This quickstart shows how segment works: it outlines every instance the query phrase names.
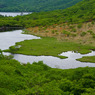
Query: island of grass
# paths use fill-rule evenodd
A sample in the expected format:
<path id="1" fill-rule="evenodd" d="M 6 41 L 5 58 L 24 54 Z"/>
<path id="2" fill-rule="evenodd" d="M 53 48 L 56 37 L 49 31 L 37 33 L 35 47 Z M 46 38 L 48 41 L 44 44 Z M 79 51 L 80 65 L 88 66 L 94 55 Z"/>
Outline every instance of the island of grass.
<path id="1" fill-rule="evenodd" d="M 95 63 L 95 56 L 85 56 L 79 59 L 77 59 L 78 61 L 85 62 Z"/>
<path id="2" fill-rule="evenodd" d="M 8 52 L 15 53 L 29 55 L 40 56 L 44 55 L 45 56 L 53 56 L 58 57 L 64 59 L 62 58 L 66 58 L 68 57 L 62 56 L 59 55 L 63 52 L 70 51 L 77 51 L 82 54 L 85 54 L 91 52 L 90 50 L 93 49 L 95 49 L 95 47 L 88 45 L 81 45 L 81 44 L 68 41 L 60 41 L 55 38 L 51 37 L 42 37 L 41 39 L 27 40 L 19 42 L 17 42 L 15 46 L 12 46 L 8 49 L 10 50 L 4 50 L 6 51 L 10 51 Z M 20 45 L 21 47 L 19 48 L 15 48 Z"/>

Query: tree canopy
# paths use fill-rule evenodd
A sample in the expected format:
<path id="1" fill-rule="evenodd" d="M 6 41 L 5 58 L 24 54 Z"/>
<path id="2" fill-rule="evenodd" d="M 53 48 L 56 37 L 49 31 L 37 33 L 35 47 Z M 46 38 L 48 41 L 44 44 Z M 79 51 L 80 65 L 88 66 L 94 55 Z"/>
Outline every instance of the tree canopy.
<path id="1" fill-rule="evenodd" d="M 34 12 L 45 11 L 49 11 L 57 9 L 64 9 L 73 5 L 79 2 L 79 1 L 83 1 L 81 0 L 0 0 L 0 11 L 13 11 L 11 12 L 15 11 L 13 12 L 20 11 L 27 11 Z"/>
<path id="2" fill-rule="evenodd" d="M 94 21 L 95 19 L 95 1 L 93 0 L 84 0 L 82 1 L 77 4 L 73 6 L 63 10 L 61 9 L 62 10 L 57 10 L 45 12 L 35 12 L 31 14 L 23 16 L 9 17 L 1 17 L 3 16 L 0 17 L 1 23 L 0 21 L 0 26 L 16 26 L 29 27 L 42 26 L 46 26 L 55 24 L 66 23 L 81 23 L 85 22 Z"/>
<path id="3" fill-rule="evenodd" d="M 0 55 L 0 94 L 3 95 L 57 95 L 55 94 L 60 95 L 94 95 L 95 93 L 95 67 L 89 67 L 73 69 L 65 70 L 57 69 L 49 67 L 41 62 L 37 62 L 39 63 L 34 62 L 33 64 L 28 63 L 26 64 L 19 64 L 21 63 L 13 59 L 12 58 L 11 60 L 12 56 L 5 56 L 1 54 Z"/>

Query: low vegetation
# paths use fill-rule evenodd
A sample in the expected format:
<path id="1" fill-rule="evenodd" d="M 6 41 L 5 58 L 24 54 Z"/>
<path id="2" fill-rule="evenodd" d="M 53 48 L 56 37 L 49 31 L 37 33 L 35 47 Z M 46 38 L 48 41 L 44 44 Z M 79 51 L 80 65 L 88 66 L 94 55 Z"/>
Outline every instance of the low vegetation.
<path id="1" fill-rule="evenodd" d="M 85 62 L 95 63 L 95 56 L 87 56 L 83 57 L 79 59 L 77 59 L 78 61 Z"/>

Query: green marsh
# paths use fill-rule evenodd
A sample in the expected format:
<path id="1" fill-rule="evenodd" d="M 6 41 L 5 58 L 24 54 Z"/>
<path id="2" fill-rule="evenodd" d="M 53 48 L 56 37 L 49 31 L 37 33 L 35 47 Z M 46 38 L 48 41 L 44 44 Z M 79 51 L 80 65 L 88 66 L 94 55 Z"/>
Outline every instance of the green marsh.
<path id="1" fill-rule="evenodd" d="M 59 41 L 55 38 L 47 37 L 42 37 L 41 39 L 27 40 L 21 42 L 17 42 L 15 46 L 12 46 L 8 49 L 10 50 L 5 50 L 13 53 L 16 53 L 28 55 L 32 55 L 39 56 L 43 55 L 48 56 L 53 56 L 61 58 L 68 58 L 66 57 L 58 55 L 62 53 L 62 52 L 71 51 L 75 51 L 75 52 L 77 51 L 82 54 L 85 54 L 91 52 L 90 50 L 93 49 L 95 49 L 95 47 L 88 45 L 82 45 L 77 43 L 65 41 Z M 21 45 L 21 46 L 20 48 L 16 48 L 14 47 L 19 45 Z"/>
<path id="2" fill-rule="evenodd" d="M 79 59 L 76 60 L 83 62 L 88 62 L 95 63 L 95 56 L 86 56 L 84 57 L 83 57 Z"/>

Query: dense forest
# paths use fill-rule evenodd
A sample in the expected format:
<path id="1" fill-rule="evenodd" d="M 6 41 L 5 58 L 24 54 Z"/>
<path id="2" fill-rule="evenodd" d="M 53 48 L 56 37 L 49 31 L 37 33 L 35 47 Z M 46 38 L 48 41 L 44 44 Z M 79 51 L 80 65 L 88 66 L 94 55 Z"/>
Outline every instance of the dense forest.
<path id="1" fill-rule="evenodd" d="M 0 0 L 0 11 L 1 11 L 5 12 L 3 11 L 11 12 L 9 11 L 16 12 L 21 11 L 19 12 L 26 11 L 34 12 L 45 11 L 49 11 L 57 9 L 64 9 L 73 5 L 79 2 L 79 1 L 83 1 L 81 0 Z"/>
<path id="2" fill-rule="evenodd" d="M 95 93 L 95 68 L 93 67 L 89 67 L 73 69 L 65 70 L 57 69 L 48 67 L 47 65 L 43 64 L 43 62 L 37 62 L 39 63 L 34 62 L 33 64 L 28 63 L 26 64 L 19 64 L 21 63 L 13 59 L 12 58 L 11 60 L 12 56 L 5 56 L 3 55 L 1 50 L 0 49 L 1 54 L 0 52 L 0 95 L 94 95 Z"/>

